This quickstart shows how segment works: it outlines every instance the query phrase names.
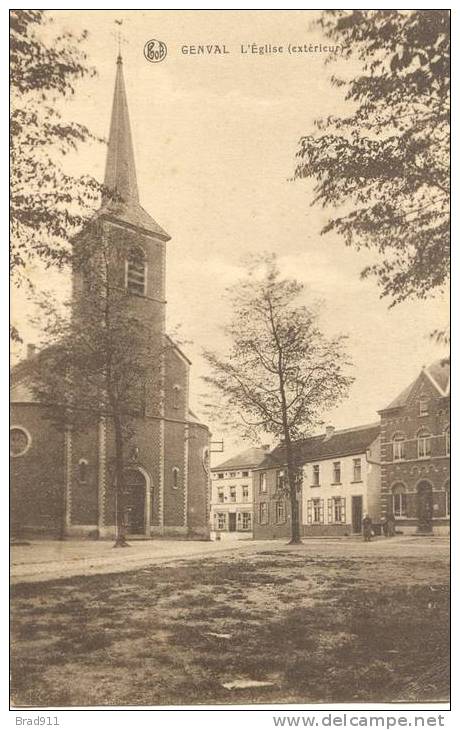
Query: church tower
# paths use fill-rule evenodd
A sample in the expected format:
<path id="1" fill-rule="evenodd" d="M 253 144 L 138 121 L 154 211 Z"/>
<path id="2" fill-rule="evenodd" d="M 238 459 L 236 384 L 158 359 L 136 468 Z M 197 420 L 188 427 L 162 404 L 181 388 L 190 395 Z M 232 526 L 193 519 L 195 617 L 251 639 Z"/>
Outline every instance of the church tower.
<path id="1" fill-rule="evenodd" d="M 135 321 L 141 324 L 160 356 L 144 356 L 144 351 L 138 350 L 138 361 L 145 362 L 145 384 L 142 407 L 132 417 L 131 434 L 125 445 L 125 489 L 123 500 L 128 538 L 170 535 L 204 538 L 209 534 L 209 430 L 189 410 L 189 360 L 165 332 L 165 276 L 166 244 L 171 238 L 140 204 L 131 130 L 121 56 L 116 63 L 116 74 L 101 207 L 81 233 L 80 242 L 89 242 L 92 251 L 123 251 L 124 260 L 117 260 L 117 288 L 124 293 L 120 299 Z M 21 507 L 16 522 L 22 531 L 39 530 L 61 536 L 87 536 L 112 538 L 115 534 L 116 490 L 114 486 L 115 445 L 112 418 L 101 414 L 97 424 L 88 428 L 57 433 L 44 415 L 46 406 L 23 399 L 29 370 L 26 362 L 16 369 L 20 379 L 12 397 L 16 441 L 22 440 L 15 459 L 13 480 Z M 84 310 L 86 277 L 75 269 L 73 277 L 74 312 Z M 53 444 L 53 465 L 43 458 L 46 443 Z M 30 448 L 22 448 L 23 440 L 28 440 Z"/>

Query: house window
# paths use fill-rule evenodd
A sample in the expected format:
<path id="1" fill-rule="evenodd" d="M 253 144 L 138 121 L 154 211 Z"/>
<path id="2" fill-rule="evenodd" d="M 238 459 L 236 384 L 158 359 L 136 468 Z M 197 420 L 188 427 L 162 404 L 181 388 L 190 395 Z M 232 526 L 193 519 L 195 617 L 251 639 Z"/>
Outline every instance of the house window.
<path id="1" fill-rule="evenodd" d="M 231 488 L 230 486 L 230 502 L 236 502 L 236 487 L 232 486 Z"/>
<path id="2" fill-rule="evenodd" d="M 419 459 L 428 458 L 431 454 L 431 437 L 430 433 L 425 429 L 423 429 L 417 433 L 417 455 Z"/>
<path id="3" fill-rule="evenodd" d="M 405 459 L 405 434 L 401 432 L 394 433 L 392 446 L 393 450 L 393 461 L 399 461 Z"/>
<path id="4" fill-rule="evenodd" d="M 286 516 L 285 509 L 285 505 L 284 501 L 278 501 L 276 504 L 276 521 L 277 523 L 281 523 L 285 522 Z"/>
<path id="5" fill-rule="evenodd" d="M 222 479 L 224 478 L 224 474 L 222 473 L 218 473 L 217 477 L 218 479 Z"/>
<path id="6" fill-rule="evenodd" d="M 266 472 L 261 472 L 259 476 L 259 492 L 262 493 L 267 493 L 267 489 Z"/>
<path id="7" fill-rule="evenodd" d="M 146 292 L 146 266 L 145 253 L 140 247 L 136 246 L 131 249 L 126 264 L 126 287 L 129 293 L 138 295 L 145 296 Z"/>
<path id="8" fill-rule="evenodd" d="M 340 523 L 344 521 L 344 506 L 342 498 L 338 497 L 332 498 L 332 511 L 333 521 L 336 523 Z"/>
<path id="9" fill-rule="evenodd" d="M 179 385 L 174 385 L 173 390 L 173 408 L 178 409 L 180 405 L 180 390 L 181 390 Z"/>
<path id="10" fill-rule="evenodd" d="M 13 457 L 21 456 L 26 453 L 30 446 L 31 440 L 30 434 L 22 427 L 15 426 L 10 429 L 10 455 Z"/>
<path id="11" fill-rule="evenodd" d="M 223 489 L 219 488 L 218 491 L 218 502 L 220 503 L 224 503 L 224 493 Z"/>
<path id="12" fill-rule="evenodd" d="M 358 482 L 362 481 L 362 475 L 361 458 L 357 458 L 353 459 L 353 480 L 354 482 Z"/>
<path id="13" fill-rule="evenodd" d="M 445 430 L 445 451 L 446 455 L 450 455 L 450 426 L 447 426 Z"/>
<path id="14" fill-rule="evenodd" d="M 81 459 L 79 462 L 78 467 L 78 479 L 80 483 L 86 483 L 87 481 L 87 477 L 88 463 L 85 459 Z"/>
<path id="15" fill-rule="evenodd" d="M 307 506 L 307 513 L 308 521 L 314 524 L 318 525 L 322 523 L 323 519 L 323 499 L 309 499 Z"/>
<path id="16" fill-rule="evenodd" d="M 248 485 L 243 485 L 242 488 L 242 498 L 243 502 L 245 502 L 249 501 L 249 489 Z"/>
<path id="17" fill-rule="evenodd" d="M 393 513 L 395 517 L 405 517 L 407 513 L 406 500 L 406 487 L 402 484 L 398 484 L 393 487 L 392 492 L 392 503 Z"/>
<path id="18" fill-rule="evenodd" d="M 334 462 L 333 465 L 333 483 L 337 484 L 341 482 L 341 462 Z"/>
<path id="19" fill-rule="evenodd" d="M 266 502 L 261 502 L 259 506 L 260 524 L 267 524 L 268 522 L 268 503 Z"/>
<path id="20" fill-rule="evenodd" d="M 419 414 L 420 416 L 424 416 L 428 414 L 428 404 L 429 402 L 427 396 L 420 398 L 419 405 Z"/>
<path id="21" fill-rule="evenodd" d="M 280 491 L 283 489 L 284 483 L 284 471 L 280 469 L 277 473 L 276 478 L 276 482 L 277 490 Z"/>
<path id="22" fill-rule="evenodd" d="M 249 472 L 247 471 L 243 471 L 242 473 L 242 477 L 245 478 L 247 478 L 249 476 Z"/>
<path id="23" fill-rule="evenodd" d="M 251 514 L 248 512 L 243 512 L 242 515 L 242 528 L 243 530 L 247 530 L 251 529 Z"/>
<path id="24" fill-rule="evenodd" d="M 313 474 L 312 485 L 315 486 L 319 486 L 320 484 L 320 467 L 317 463 L 317 465 L 313 465 Z"/>
<path id="25" fill-rule="evenodd" d="M 222 530 L 226 529 L 226 513 L 218 513 L 217 516 L 217 529 Z"/>
<path id="26" fill-rule="evenodd" d="M 229 473 L 229 477 L 231 478 L 235 478 L 236 476 L 236 472 L 234 471 L 230 472 Z"/>
<path id="27" fill-rule="evenodd" d="M 173 488 L 176 489 L 178 488 L 179 484 L 179 468 L 177 467 L 173 467 L 172 471 L 173 479 Z"/>

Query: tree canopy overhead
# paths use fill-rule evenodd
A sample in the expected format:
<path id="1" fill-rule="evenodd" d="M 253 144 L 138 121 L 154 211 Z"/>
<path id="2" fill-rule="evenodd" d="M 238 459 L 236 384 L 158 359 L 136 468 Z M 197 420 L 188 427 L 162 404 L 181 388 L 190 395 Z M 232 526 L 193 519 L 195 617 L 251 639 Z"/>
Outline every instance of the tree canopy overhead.
<path id="1" fill-rule="evenodd" d="M 87 33 L 77 36 L 68 32 L 47 34 L 43 32 L 53 26 L 50 18 L 42 10 L 11 10 L 10 15 L 10 70 L 11 92 L 10 145 L 11 162 L 10 263 L 13 283 L 31 285 L 29 265 L 41 261 L 46 267 L 53 264 L 61 265 L 68 260 L 70 237 L 76 232 L 93 208 L 99 194 L 99 187 L 96 181 L 85 175 L 77 178 L 67 174 L 62 164 L 63 157 L 81 143 L 94 138 L 87 128 L 74 122 L 63 120 L 58 108 L 59 99 L 73 96 L 77 80 L 96 73 L 88 64 L 82 45 Z"/>
<path id="2" fill-rule="evenodd" d="M 313 203 L 338 210 L 330 218 L 322 233 L 335 231 L 351 246 L 368 248 L 377 252 L 376 262 L 364 269 L 361 276 L 376 276 L 382 296 L 390 298 L 392 305 L 409 298 L 424 298 L 443 288 L 448 280 L 450 255 L 449 190 L 450 92 L 450 19 L 448 10 L 336 10 L 323 12 L 320 23 L 324 33 L 343 47 L 342 58 L 360 60 L 361 72 L 350 80 L 332 77 L 332 83 L 343 90 L 352 110 L 349 116 L 333 116 L 316 121 L 316 132 L 301 138 L 297 154 L 296 178 L 312 178 L 316 183 Z"/>

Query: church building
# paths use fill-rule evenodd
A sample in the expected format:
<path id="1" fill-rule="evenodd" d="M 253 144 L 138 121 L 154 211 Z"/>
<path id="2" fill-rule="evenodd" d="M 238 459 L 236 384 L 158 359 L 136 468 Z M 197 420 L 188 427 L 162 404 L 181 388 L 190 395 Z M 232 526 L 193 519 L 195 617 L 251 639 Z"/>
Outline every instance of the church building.
<path id="1" fill-rule="evenodd" d="M 165 332 L 165 270 L 167 245 L 170 237 L 140 204 L 121 56 L 117 60 L 116 78 L 105 173 L 104 187 L 117 193 L 112 199 L 103 198 L 102 206 L 80 235 L 93 237 L 93 244 L 121 239 L 136 251 L 136 256 L 125 262 L 125 284 L 129 305 L 147 328 L 162 354 L 161 398 L 147 397 L 144 409 L 135 417 L 133 431 L 126 454 L 125 490 L 123 502 L 128 536 L 150 537 L 167 535 L 206 539 L 209 535 L 209 454 L 210 432 L 189 409 L 189 379 L 190 361 Z M 16 365 L 12 375 L 10 444 L 11 466 L 11 516 L 13 533 L 17 535 L 110 538 L 115 535 L 114 441 L 110 416 L 102 416 L 84 430 L 60 428 L 47 415 L 48 404 L 38 401 L 31 386 L 32 360 L 47 353 L 35 354 L 30 347 L 28 358 Z M 78 296 L 80 284 L 74 272 L 73 297 Z"/>

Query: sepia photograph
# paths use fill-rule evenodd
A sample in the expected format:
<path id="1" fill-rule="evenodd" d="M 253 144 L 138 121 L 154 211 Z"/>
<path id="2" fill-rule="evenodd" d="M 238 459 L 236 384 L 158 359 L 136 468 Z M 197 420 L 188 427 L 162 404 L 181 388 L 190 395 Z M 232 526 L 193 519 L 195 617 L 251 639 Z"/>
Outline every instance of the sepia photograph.
<path id="1" fill-rule="evenodd" d="M 275 725 L 288 724 L 282 707 L 450 707 L 450 13 L 449 9 L 275 10 L 10 9 L 10 636 L 10 710 L 278 707 Z"/>

